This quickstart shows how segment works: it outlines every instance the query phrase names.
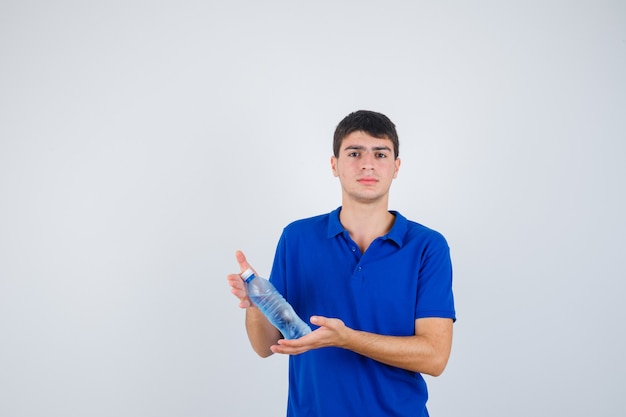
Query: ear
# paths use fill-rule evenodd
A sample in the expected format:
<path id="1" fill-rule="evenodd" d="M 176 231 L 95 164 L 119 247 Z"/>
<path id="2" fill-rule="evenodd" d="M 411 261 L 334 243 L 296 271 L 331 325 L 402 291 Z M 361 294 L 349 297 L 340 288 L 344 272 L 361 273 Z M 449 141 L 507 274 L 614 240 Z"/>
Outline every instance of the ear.
<path id="1" fill-rule="evenodd" d="M 337 159 L 335 156 L 331 156 L 330 160 L 332 172 L 333 172 L 334 177 L 338 177 L 339 175 L 337 169 Z"/>
<path id="2" fill-rule="evenodd" d="M 400 168 L 401 162 L 400 158 L 396 158 L 395 163 L 395 171 L 393 177 L 394 179 L 397 178 L 398 173 Z"/>

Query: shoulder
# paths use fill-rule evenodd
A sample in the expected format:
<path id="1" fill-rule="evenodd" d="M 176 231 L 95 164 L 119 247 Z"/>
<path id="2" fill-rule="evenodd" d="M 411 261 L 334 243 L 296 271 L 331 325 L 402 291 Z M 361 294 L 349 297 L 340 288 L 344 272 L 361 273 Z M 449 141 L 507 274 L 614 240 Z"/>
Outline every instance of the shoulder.
<path id="1" fill-rule="evenodd" d="M 325 233 L 329 230 L 329 226 L 333 229 L 340 227 L 339 218 L 340 207 L 331 212 L 301 219 L 289 223 L 284 229 L 284 233 L 298 233 L 320 231 Z"/>
<path id="2" fill-rule="evenodd" d="M 329 221 L 331 214 L 328 213 L 306 218 L 299 219 L 292 222 L 285 226 L 282 232 L 281 240 L 293 243 L 297 241 L 317 241 L 327 236 L 329 227 Z"/>
<path id="3" fill-rule="evenodd" d="M 444 241 L 446 240 L 442 233 L 436 230 L 419 223 L 412 221 L 408 221 L 408 229 L 409 233 L 418 235 L 422 235 L 430 239 Z"/>
<path id="4" fill-rule="evenodd" d="M 284 227 L 285 231 L 294 231 L 296 232 L 304 230 L 315 229 L 328 224 L 329 214 L 320 214 L 312 217 L 304 218 L 293 221 Z"/>
<path id="5" fill-rule="evenodd" d="M 327 239 L 329 226 L 328 228 L 330 214 L 324 214 L 293 221 L 284 227 L 279 241 L 279 245 L 283 250 L 296 251 L 304 251 L 309 253 L 318 249 Z"/>
<path id="6" fill-rule="evenodd" d="M 304 218 L 293 221 L 286 226 L 286 228 L 292 228 L 305 227 L 314 226 L 321 223 L 327 223 L 330 213 L 325 213 L 327 214 L 322 214 L 306 218 Z"/>
<path id="7" fill-rule="evenodd" d="M 448 248 L 448 242 L 442 233 L 432 228 L 412 220 L 407 219 L 399 213 L 396 212 L 396 217 L 406 224 L 406 228 L 404 238 L 405 243 L 418 243 L 433 247 L 439 247 Z"/>

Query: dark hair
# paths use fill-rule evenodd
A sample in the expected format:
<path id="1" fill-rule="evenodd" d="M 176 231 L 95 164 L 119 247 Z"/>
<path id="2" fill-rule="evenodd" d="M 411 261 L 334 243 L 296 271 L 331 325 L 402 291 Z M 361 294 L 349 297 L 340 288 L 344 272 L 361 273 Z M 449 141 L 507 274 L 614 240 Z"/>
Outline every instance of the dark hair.
<path id="1" fill-rule="evenodd" d="M 366 110 L 361 110 L 348 114 L 337 126 L 334 133 L 333 146 L 333 152 L 335 157 L 339 156 L 341 144 L 344 138 L 353 132 L 358 131 L 362 131 L 376 138 L 391 140 L 394 150 L 394 159 L 397 159 L 399 152 L 399 140 L 394 123 L 386 116 L 380 113 Z"/>

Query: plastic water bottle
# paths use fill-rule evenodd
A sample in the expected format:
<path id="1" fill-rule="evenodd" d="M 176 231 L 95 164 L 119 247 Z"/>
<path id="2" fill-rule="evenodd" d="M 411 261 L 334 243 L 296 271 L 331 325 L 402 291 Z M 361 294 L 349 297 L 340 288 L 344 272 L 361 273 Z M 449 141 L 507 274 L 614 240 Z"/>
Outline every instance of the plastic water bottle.
<path id="1" fill-rule="evenodd" d="M 247 269 L 241 275 L 245 283 L 249 297 L 252 301 L 268 319 L 282 334 L 287 339 L 296 339 L 311 332 L 311 328 L 299 317 L 291 306 L 268 280 L 264 278 L 256 276 L 251 269 Z"/>

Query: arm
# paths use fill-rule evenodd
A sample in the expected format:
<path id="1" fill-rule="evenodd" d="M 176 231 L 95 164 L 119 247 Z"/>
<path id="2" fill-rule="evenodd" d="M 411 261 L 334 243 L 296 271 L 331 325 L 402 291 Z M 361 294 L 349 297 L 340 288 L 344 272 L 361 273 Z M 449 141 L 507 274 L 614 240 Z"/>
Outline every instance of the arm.
<path id="1" fill-rule="evenodd" d="M 257 307 L 253 304 L 248 296 L 247 292 L 240 274 L 231 274 L 227 276 L 228 282 L 231 287 L 231 292 L 240 300 L 239 307 L 246 309 L 246 317 L 245 321 L 247 334 L 254 351 L 261 357 L 265 357 L 269 356 L 273 353 L 270 349 L 282 336 L 279 330 L 275 328 Z M 244 255 L 241 251 L 236 251 L 236 258 L 240 266 L 242 272 L 250 267 Z"/>
<path id="2" fill-rule="evenodd" d="M 316 316 L 312 316 L 311 323 L 321 326 L 317 330 L 299 339 L 291 340 L 278 340 L 277 345 L 270 347 L 273 353 L 298 354 L 313 349 L 332 346 L 347 349 L 389 365 L 416 372 L 437 376 L 443 372 L 447 363 L 451 349 L 453 324 L 451 319 L 441 318 L 424 318 L 415 320 L 415 336 L 387 336 L 355 330 L 348 327 L 340 320 Z"/>
<path id="3" fill-rule="evenodd" d="M 259 309 L 255 306 L 251 306 L 246 309 L 246 330 L 251 344 L 255 352 L 260 356 L 264 358 L 273 354 L 270 348 L 271 346 L 276 344 L 283 337 L 279 330 L 271 324 Z"/>

